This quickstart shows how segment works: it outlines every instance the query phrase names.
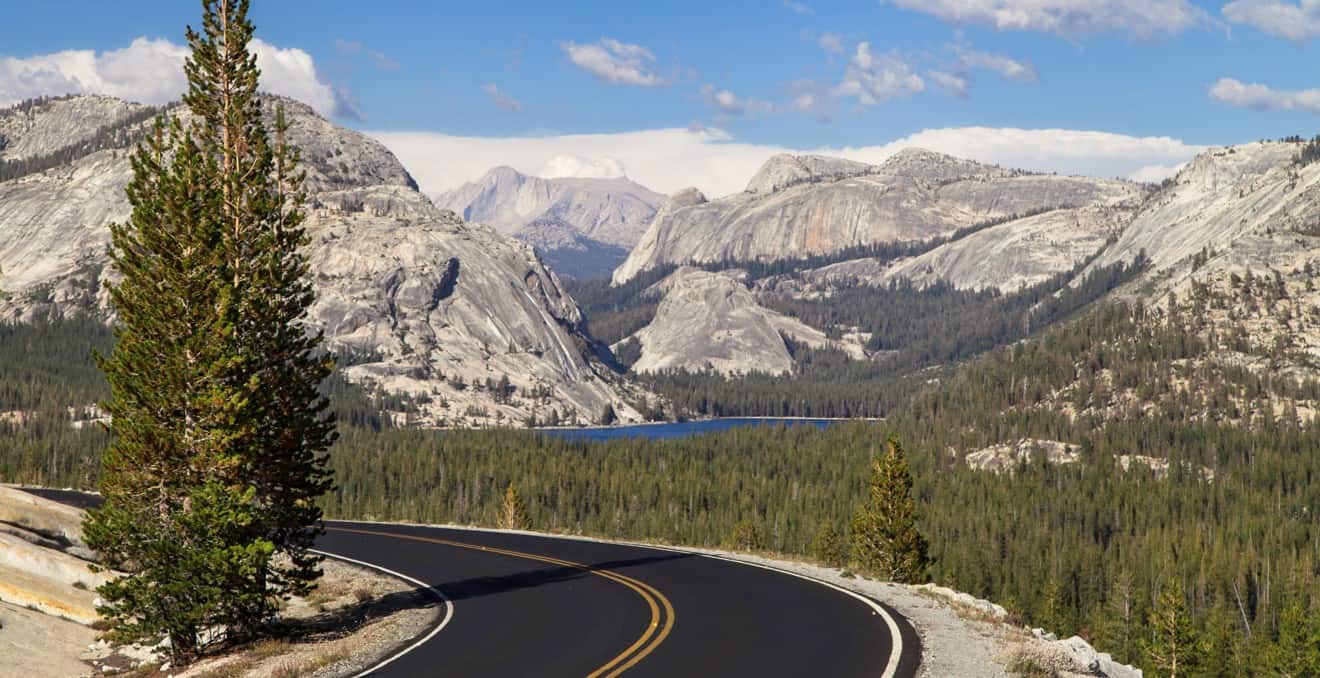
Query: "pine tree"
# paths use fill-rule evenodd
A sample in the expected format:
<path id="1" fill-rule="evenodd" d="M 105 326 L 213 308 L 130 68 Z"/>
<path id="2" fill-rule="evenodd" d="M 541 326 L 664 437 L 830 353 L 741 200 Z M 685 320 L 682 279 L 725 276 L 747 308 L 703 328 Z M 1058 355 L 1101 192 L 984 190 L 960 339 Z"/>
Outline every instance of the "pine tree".
<path id="1" fill-rule="evenodd" d="M 1203 673 L 1210 676 L 1229 678 L 1246 675 L 1246 648 L 1244 631 L 1236 612 L 1222 595 L 1211 608 L 1207 615 L 1201 644 L 1204 661 Z"/>
<path id="2" fill-rule="evenodd" d="M 1140 618 L 1137 614 L 1135 589 L 1133 585 L 1131 575 L 1121 570 L 1114 578 L 1109 587 L 1103 607 L 1096 608 L 1098 612 L 1095 625 L 1100 643 L 1097 647 L 1109 653 L 1120 661 L 1131 662 L 1135 660 L 1138 650 L 1136 641 L 1139 636 Z"/>
<path id="3" fill-rule="evenodd" d="M 1149 625 L 1153 635 L 1146 645 L 1146 654 L 1148 662 L 1159 675 L 1166 675 L 1170 678 L 1181 676 L 1194 676 L 1200 664 L 1197 634 L 1191 618 L 1187 610 L 1183 586 L 1176 578 L 1164 586 L 1157 603 L 1150 613 Z"/>
<path id="4" fill-rule="evenodd" d="M 507 488 L 501 505 L 497 524 L 501 529 L 518 530 L 525 530 L 530 528 L 531 522 L 524 505 L 511 481 Z"/>
<path id="5" fill-rule="evenodd" d="M 152 135 L 133 155 L 134 178 L 126 190 L 133 210 L 128 223 L 112 226 L 112 263 L 123 279 L 108 290 L 118 318 L 116 347 L 109 358 L 98 359 L 112 390 L 104 409 L 112 416 L 113 443 L 103 459 L 103 507 L 91 513 L 85 528 L 89 545 L 130 574 L 102 587 L 103 611 L 117 639 L 134 640 L 168 637 L 175 661 L 187 661 L 206 649 L 198 638 L 203 630 L 224 629 L 230 639 L 252 635 L 275 612 L 282 597 L 306 592 L 319 575 L 319 558 L 309 550 L 321 527 L 315 500 L 331 486 L 324 456 L 335 426 L 317 389 L 333 365 L 318 354 L 321 335 L 307 333 L 301 322 L 314 298 L 303 257 L 302 196 L 296 153 L 282 140 L 287 127 L 281 110 L 275 117 L 276 144 L 269 143 L 257 90 L 259 72 L 248 46 L 253 34 L 246 0 L 209 0 L 204 3 L 203 33 L 186 32 L 193 51 L 185 66 L 190 88 L 184 98 L 196 122 L 158 119 Z"/>
<path id="6" fill-rule="evenodd" d="M 817 534 L 812 545 L 812 555 L 820 562 L 828 567 L 841 568 L 846 565 L 848 556 L 848 546 L 843 537 L 832 523 L 826 523 Z"/>
<path id="7" fill-rule="evenodd" d="M 1320 635 L 1317 631 L 1316 620 L 1308 615 L 1306 608 L 1299 597 L 1294 597 L 1284 607 L 1278 621 L 1278 640 L 1268 653 L 1270 669 L 1280 676 L 1287 678 L 1295 678 L 1320 675 Z"/>
<path id="8" fill-rule="evenodd" d="M 918 529 L 916 505 L 912 492 L 912 479 L 902 447 L 896 436 L 891 436 L 886 443 L 886 452 L 873 460 L 868 499 L 857 511 L 852 526 L 853 554 L 861 569 L 883 579 L 905 583 L 920 583 L 927 580 L 930 563 L 927 541 Z"/>

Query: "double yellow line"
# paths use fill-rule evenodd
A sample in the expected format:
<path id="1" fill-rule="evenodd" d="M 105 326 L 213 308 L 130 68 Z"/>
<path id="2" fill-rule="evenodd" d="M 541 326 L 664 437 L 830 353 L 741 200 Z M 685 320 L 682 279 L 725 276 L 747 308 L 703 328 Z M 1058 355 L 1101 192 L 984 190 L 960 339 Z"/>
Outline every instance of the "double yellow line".
<path id="1" fill-rule="evenodd" d="M 611 678 L 621 675 L 655 650 L 671 633 L 676 616 L 671 602 L 660 592 L 645 582 L 608 570 L 596 569 L 583 564 L 536 554 L 426 537 L 340 527 L 326 527 L 330 531 L 396 538 L 493 553 L 518 558 L 543 562 L 579 570 L 602 577 L 623 585 L 637 593 L 646 603 L 651 613 L 651 621 L 642 635 L 631 645 L 607 663 L 589 674 L 587 678 Z"/>

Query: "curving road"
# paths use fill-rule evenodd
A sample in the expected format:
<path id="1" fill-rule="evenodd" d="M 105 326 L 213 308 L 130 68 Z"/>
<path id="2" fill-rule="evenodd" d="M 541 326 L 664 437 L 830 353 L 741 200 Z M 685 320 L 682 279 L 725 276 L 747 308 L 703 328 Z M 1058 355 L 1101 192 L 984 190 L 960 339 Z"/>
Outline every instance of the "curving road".
<path id="1" fill-rule="evenodd" d="M 734 675 L 757 676 L 915 676 L 920 655 L 919 639 L 908 623 L 887 607 L 888 620 L 873 608 L 876 603 L 792 574 L 677 550 L 489 531 L 331 521 L 319 547 L 326 552 L 376 564 L 435 586 L 452 603 L 452 616 L 442 630 L 425 643 L 372 674 L 384 676 L 466 675 L 495 676 L 660 676 Z M 896 656 L 890 622 L 897 628 L 903 649 Z"/>
<path id="2" fill-rule="evenodd" d="M 894 611 L 870 599 L 784 572 L 679 550 L 494 531 L 331 521 L 317 547 L 325 553 L 370 564 L 403 575 L 445 599 L 445 613 L 433 633 L 373 672 L 373 676 L 695 676 L 915 676 L 920 659 L 920 640 L 911 626 Z M 86 505 L 98 498 L 57 491 L 38 491 L 53 499 Z"/>

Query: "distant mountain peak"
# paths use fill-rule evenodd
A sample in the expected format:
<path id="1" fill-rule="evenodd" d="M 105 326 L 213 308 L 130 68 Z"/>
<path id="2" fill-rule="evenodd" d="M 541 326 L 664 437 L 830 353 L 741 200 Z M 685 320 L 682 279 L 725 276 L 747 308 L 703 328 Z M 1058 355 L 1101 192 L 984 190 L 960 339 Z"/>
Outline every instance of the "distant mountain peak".
<path id="1" fill-rule="evenodd" d="M 826 180 L 836 180 L 869 173 L 876 169 L 868 164 L 829 156 L 778 154 L 767 160 L 749 182 L 745 190 L 750 193 L 767 194 L 798 184 Z"/>

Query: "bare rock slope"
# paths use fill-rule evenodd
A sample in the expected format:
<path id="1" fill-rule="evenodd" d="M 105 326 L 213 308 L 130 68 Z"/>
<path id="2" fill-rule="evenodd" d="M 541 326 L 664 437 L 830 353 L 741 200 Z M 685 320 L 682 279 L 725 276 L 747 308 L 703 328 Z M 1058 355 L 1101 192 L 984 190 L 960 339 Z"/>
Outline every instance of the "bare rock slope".
<path id="1" fill-rule="evenodd" d="M 625 385 L 595 357 L 599 347 L 586 333 L 578 307 L 530 247 L 435 207 L 417 188 L 409 174 L 382 145 L 356 132 L 334 126 L 301 103 L 284 100 L 292 125 L 289 140 L 300 148 L 307 173 L 309 254 L 318 298 L 310 316 L 325 329 L 331 348 L 355 355 L 346 371 L 352 379 L 419 396 L 430 423 L 479 425 L 503 421 L 517 423 L 555 410 L 566 421 L 592 422 L 610 404 L 623 421 L 638 418 L 625 401 Z M 27 318 L 39 313 L 92 309 L 107 311 L 101 285 L 107 276 L 108 223 L 125 219 L 130 211 L 123 189 L 131 177 L 127 149 L 97 150 L 60 167 L 0 183 L 0 286 L 10 295 L 0 303 L 0 317 Z M 505 377 L 511 388 L 500 392 L 484 387 Z M 24 134 L 33 135 L 45 119 L 38 117 Z M 88 126 L 100 124 L 99 112 L 84 121 Z M 58 128 L 78 127 L 59 116 Z"/>
<path id="2" fill-rule="evenodd" d="M 618 285 L 644 271 L 668 264 L 779 259 L 834 252 L 847 247 L 897 241 L 929 240 L 989 220 L 1059 208 L 1117 204 L 1131 199 L 1136 188 L 1123 181 L 1036 174 L 990 166 L 918 149 L 906 150 L 875 166 L 832 158 L 781 155 L 770 159 L 752 179 L 745 191 L 710 202 L 692 195 L 661 210 L 629 257 L 612 275 Z M 1085 232 L 1103 230 L 1087 225 Z"/>
<path id="3" fill-rule="evenodd" d="M 436 205 L 453 211 L 466 219 L 488 224 L 500 232 L 531 243 L 549 259 L 560 264 L 555 271 L 579 276 L 609 273 L 587 265 L 588 257 L 607 257 L 612 267 L 618 264 L 639 239 L 665 197 L 626 178 L 543 178 L 525 175 L 509 167 L 496 167 L 476 181 L 435 196 Z"/>
<path id="4" fill-rule="evenodd" d="M 653 321 L 633 336 L 641 344 L 641 357 L 631 368 L 637 372 L 656 372 L 674 369 L 693 371 L 712 370 L 726 375 L 759 372 L 778 374 L 792 372 L 793 358 L 786 340 L 817 348 L 829 346 L 852 352 L 862 358 L 860 346 L 847 346 L 830 339 L 821 331 L 759 305 L 754 294 L 733 273 L 707 271 L 691 267 L 682 267 L 653 287 L 654 291 L 663 295 Z"/>

